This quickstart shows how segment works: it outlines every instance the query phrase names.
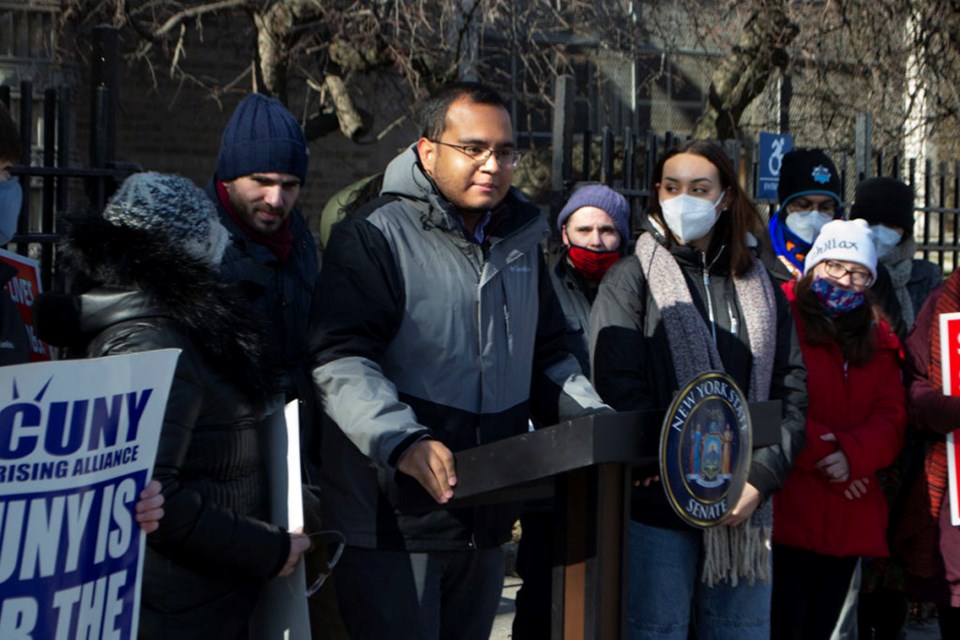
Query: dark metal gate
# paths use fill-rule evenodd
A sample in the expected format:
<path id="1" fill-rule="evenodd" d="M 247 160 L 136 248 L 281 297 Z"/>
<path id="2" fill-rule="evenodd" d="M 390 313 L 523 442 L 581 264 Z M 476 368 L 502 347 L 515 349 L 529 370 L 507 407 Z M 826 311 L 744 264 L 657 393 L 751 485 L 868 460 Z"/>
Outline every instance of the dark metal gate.
<path id="1" fill-rule="evenodd" d="M 661 134 L 654 132 L 639 133 L 626 129 L 619 135 L 605 127 L 597 141 L 592 131 L 573 132 L 574 84 L 572 76 L 561 76 L 556 79 L 554 101 L 551 209 L 555 215 L 578 184 L 585 182 L 600 182 L 623 193 L 631 204 L 633 230 L 637 231 L 652 196 L 651 189 L 652 174 L 658 160 L 665 151 L 685 139 L 668 132 Z M 872 176 L 892 176 L 902 180 L 914 187 L 918 195 L 915 231 L 918 254 L 936 263 L 947 273 L 960 266 L 960 161 L 921 161 L 898 154 L 871 149 L 871 115 L 864 113 L 858 115 L 854 149 L 826 149 L 840 172 L 842 198 L 850 205 L 857 182 Z M 759 151 L 755 144 L 734 140 L 721 143 L 734 163 L 742 184 L 748 193 L 754 193 L 758 175 Z M 773 203 L 757 202 L 761 214 L 769 215 Z"/>
<path id="2" fill-rule="evenodd" d="M 139 165 L 115 161 L 116 135 L 118 52 L 117 30 L 112 27 L 102 26 L 94 29 L 93 45 L 88 164 L 84 167 L 70 166 L 71 144 L 75 117 L 71 110 L 71 89 L 65 86 L 44 89 L 42 100 L 36 100 L 32 81 L 20 82 L 18 109 L 10 114 L 19 122 L 22 153 L 19 163 L 9 169 L 20 181 L 24 196 L 16 234 L 13 239 L 16 252 L 39 259 L 44 290 L 50 290 L 56 283 L 55 244 L 59 238 L 57 220 L 64 212 L 86 209 L 100 211 L 109 196 L 128 175 L 140 170 Z M 12 103 L 12 87 L 0 85 L 0 99 L 9 110 Z M 36 109 L 41 109 L 42 140 L 34 140 L 34 117 Z M 33 164 L 33 150 L 40 148 L 41 164 Z"/>

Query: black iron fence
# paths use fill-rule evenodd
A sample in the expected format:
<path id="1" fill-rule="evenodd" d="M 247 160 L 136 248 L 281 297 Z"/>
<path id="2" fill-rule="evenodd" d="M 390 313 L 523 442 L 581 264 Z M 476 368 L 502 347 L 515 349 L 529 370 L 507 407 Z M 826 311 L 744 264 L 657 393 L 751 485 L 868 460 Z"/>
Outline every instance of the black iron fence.
<path id="1" fill-rule="evenodd" d="M 56 281 L 55 244 L 59 238 L 57 219 L 62 213 L 86 207 L 96 211 L 102 209 L 108 197 L 127 176 L 141 169 L 138 165 L 118 162 L 114 159 L 116 122 L 118 51 L 116 30 L 110 27 L 99 27 L 94 30 L 94 42 L 89 130 L 84 132 L 89 138 L 88 162 L 85 167 L 72 163 L 75 120 L 71 89 L 65 86 L 44 89 L 39 99 L 31 82 L 21 82 L 16 102 L 11 86 L 0 86 L 0 99 L 19 123 L 22 153 L 19 163 L 9 170 L 20 181 L 24 196 L 16 233 L 12 241 L 16 252 L 39 260 L 44 289 L 49 291 Z M 41 132 L 36 140 L 33 133 Z"/>
<path id="2" fill-rule="evenodd" d="M 573 132 L 572 127 L 572 82 L 560 76 L 555 89 L 551 206 L 555 214 L 575 188 L 582 182 L 600 182 L 616 189 L 629 199 L 633 213 L 632 227 L 637 230 L 651 198 L 652 175 L 657 162 L 664 152 L 685 139 L 670 132 L 660 134 L 653 132 L 639 133 L 627 129 L 618 134 L 606 127 L 598 134 L 591 131 Z M 867 177 L 878 176 L 896 177 L 913 186 L 917 195 L 914 230 L 919 255 L 938 264 L 946 274 L 960 265 L 960 161 L 919 161 L 902 155 L 871 149 L 869 114 L 860 114 L 853 149 L 830 149 L 826 151 L 834 161 L 840 174 L 841 193 L 849 206 L 856 184 Z M 734 163 L 742 184 L 749 194 L 755 194 L 759 171 L 759 147 L 753 142 L 725 141 L 720 143 Z M 770 216 L 774 202 L 757 201 L 761 215 Z"/>

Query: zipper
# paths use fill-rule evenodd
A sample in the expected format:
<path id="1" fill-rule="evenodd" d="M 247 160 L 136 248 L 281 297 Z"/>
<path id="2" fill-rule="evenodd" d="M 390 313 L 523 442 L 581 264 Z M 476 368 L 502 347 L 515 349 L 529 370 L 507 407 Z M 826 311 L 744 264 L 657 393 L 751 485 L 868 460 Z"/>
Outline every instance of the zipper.
<path id="1" fill-rule="evenodd" d="M 706 263 L 706 253 L 701 253 L 703 265 L 702 272 L 702 282 L 704 286 L 704 290 L 708 316 L 708 323 L 710 327 L 713 342 L 717 346 L 717 341 L 716 324 L 711 294 L 710 293 L 710 280 L 709 267 Z"/>

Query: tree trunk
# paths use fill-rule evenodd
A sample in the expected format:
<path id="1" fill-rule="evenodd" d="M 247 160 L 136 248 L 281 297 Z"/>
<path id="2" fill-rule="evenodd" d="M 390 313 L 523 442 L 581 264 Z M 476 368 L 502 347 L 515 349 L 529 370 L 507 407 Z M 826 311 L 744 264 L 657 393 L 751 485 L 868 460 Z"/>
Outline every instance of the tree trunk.
<path id="1" fill-rule="evenodd" d="M 800 30 L 786 15 L 785 0 L 758 0 L 746 24 L 740 40 L 712 76 L 706 108 L 697 125 L 695 137 L 721 140 L 736 139 L 740 134 L 740 119 L 746 109 L 763 91 L 774 69 L 784 69 L 789 61 L 787 48 Z"/>

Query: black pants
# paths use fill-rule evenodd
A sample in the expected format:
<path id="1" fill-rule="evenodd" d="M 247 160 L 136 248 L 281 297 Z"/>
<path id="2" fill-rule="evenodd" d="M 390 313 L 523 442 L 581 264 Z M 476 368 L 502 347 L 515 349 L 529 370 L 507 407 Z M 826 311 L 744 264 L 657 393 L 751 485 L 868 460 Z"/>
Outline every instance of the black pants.
<path id="1" fill-rule="evenodd" d="M 513 640 L 545 640 L 551 637 L 552 611 L 552 573 L 555 540 L 554 529 L 555 524 L 553 511 L 545 507 L 525 510 L 520 520 L 522 532 L 517 554 L 516 569 L 523 582 L 516 595 L 512 634 Z"/>
<path id="2" fill-rule="evenodd" d="M 771 618 L 771 637 L 780 640 L 829 640 L 843 605 L 858 558 L 826 556 L 801 549 L 774 544 L 773 553 L 773 580 Z"/>

